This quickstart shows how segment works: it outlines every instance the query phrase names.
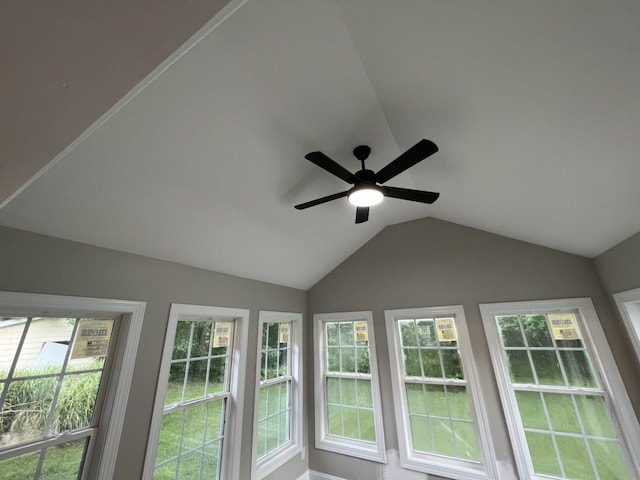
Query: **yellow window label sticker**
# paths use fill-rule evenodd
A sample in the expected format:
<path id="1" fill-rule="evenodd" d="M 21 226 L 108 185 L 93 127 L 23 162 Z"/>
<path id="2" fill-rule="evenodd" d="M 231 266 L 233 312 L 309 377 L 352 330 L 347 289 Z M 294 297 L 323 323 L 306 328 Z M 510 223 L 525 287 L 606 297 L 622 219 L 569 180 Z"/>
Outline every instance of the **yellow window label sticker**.
<path id="1" fill-rule="evenodd" d="M 364 341 L 368 341 L 368 325 L 367 321 L 355 321 L 353 325 L 354 327 L 354 332 L 355 340 L 358 342 Z"/>
<path id="2" fill-rule="evenodd" d="M 213 348 L 229 347 L 233 330 L 233 322 L 215 322 Z"/>
<path id="3" fill-rule="evenodd" d="M 80 319 L 77 328 L 71 354 L 71 359 L 92 358 L 106 356 L 110 341 L 113 325 L 113 320 Z"/>
<path id="4" fill-rule="evenodd" d="M 290 324 L 288 323 L 280 323 L 278 327 L 279 344 L 280 343 L 289 343 L 290 335 Z"/>
<path id="5" fill-rule="evenodd" d="M 551 326 L 552 334 L 555 340 L 577 340 L 581 338 L 579 332 L 574 315 L 571 313 L 549 313 L 547 317 Z"/>
<path id="6" fill-rule="evenodd" d="M 457 335 L 454 318 L 437 318 L 435 322 L 439 342 L 446 342 L 457 341 Z"/>

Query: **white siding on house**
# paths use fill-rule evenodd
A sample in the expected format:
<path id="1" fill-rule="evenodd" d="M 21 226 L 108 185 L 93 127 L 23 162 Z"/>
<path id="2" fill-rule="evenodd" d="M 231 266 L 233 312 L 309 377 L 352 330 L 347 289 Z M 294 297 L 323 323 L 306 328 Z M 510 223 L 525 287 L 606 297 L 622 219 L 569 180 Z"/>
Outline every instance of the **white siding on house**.
<path id="1" fill-rule="evenodd" d="M 34 366 L 45 343 L 50 342 L 70 342 L 74 319 L 60 318 L 34 318 L 32 322 L 16 368 L 25 369 Z M 24 330 L 26 324 L 25 320 L 5 326 L 0 321 L 0 370 L 8 370 L 10 366 Z"/>

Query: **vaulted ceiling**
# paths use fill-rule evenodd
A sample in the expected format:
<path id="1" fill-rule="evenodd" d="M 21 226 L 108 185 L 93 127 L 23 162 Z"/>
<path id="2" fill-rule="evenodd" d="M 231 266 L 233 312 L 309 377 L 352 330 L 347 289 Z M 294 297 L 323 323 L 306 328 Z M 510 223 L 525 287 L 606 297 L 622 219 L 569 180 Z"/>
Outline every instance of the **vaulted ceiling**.
<path id="1" fill-rule="evenodd" d="M 81 2 L 72 9 L 40 11 L 36 1 L 12 12 L 15 86 L 5 91 L 7 106 L 0 118 L 8 139 L 2 150 L 0 224 L 293 287 L 307 289 L 388 224 L 432 216 L 580 255 L 595 256 L 640 229 L 640 91 L 640 3 L 626 0 L 601 2 L 500 0 L 401 0 L 390 2 L 287 0 L 230 1 L 189 3 L 183 10 L 167 0 L 145 15 L 124 1 L 107 13 Z M 379 169 L 423 137 L 437 143 L 441 151 L 390 181 L 391 185 L 439 191 L 442 197 L 432 206 L 389 199 L 372 209 L 369 223 L 354 225 L 354 208 L 343 199 L 298 212 L 293 205 L 349 187 L 304 159 L 306 153 L 319 149 L 353 172 L 360 167 L 350 152 L 359 143 L 373 147 L 367 167 Z M 23 44 L 16 40 L 31 33 L 37 39 Z"/>

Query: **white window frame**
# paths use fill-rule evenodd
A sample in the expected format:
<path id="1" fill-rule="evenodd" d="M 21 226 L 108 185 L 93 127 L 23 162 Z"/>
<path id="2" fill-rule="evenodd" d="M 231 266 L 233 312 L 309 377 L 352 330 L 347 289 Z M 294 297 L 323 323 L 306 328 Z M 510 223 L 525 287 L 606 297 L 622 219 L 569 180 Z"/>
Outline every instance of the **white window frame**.
<path id="1" fill-rule="evenodd" d="M 528 449 L 522 421 L 519 415 L 515 393 L 511 385 L 508 364 L 505 358 L 496 319 L 497 316 L 510 315 L 545 314 L 556 312 L 573 311 L 585 346 L 590 356 L 594 372 L 605 395 L 605 401 L 608 407 L 612 422 L 619 439 L 623 456 L 632 476 L 640 477 L 640 456 L 638 450 L 640 443 L 640 427 L 594 307 L 590 297 L 580 298 L 486 304 L 481 304 L 480 308 L 501 399 L 514 452 L 517 467 L 521 478 L 544 479 L 550 477 L 535 474 L 533 465 Z"/>
<path id="2" fill-rule="evenodd" d="M 614 299 L 622 317 L 637 356 L 640 360 L 640 288 L 630 290 L 613 294 Z"/>
<path id="3" fill-rule="evenodd" d="M 301 313 L 266 311 L 259 311 L 259 318 L 255 397 L 253 439 L 253 466 L 252 479 L 262 479 L 277 469 L 303 450 L 303 415 L 302 354 L 302 321 L 303 317 Z M 262 336 L 264 323 L 291 323 L 290 342 L 290 374 L 288 378 L 291 383 L 290 440 L 267 454 L 262 459 L 257 459 L 258 424 L 261 381 L 261 370 Z"/>
<path id="4" fill-rule="evenodd" d="M 314 370 L 315 388 L 314 392 L 315 410 L 315 448 L 386 464 L 386 455 L 381 407 L 381 402 L 373 321 L 372 311 L 356 311 L 354 312 L 326 313 L 314 314 L 314 346 L 315 366 Z M 367 321 L 371 374 L 365 377 L 371 379 L 372 400 L 376 438 L 375 443 L 335 436 L 328 433 L 327 394 L 325 387 L 326 366 L 326 354 L 325 323 L 339 321 Z"/>
<path id="5" fill-rule="evenodd" d="M 478 373 L 475 364 L 463 307 L 459 305 L 385 310 L 385 315 L 391 372 L 393 394 L 401 464 L 405 468 L 455 479 L 499 479 L 499 475 L 493 442 L 490 435 L 489 422 L 484 406 Z M 469 398 L 481 462 L 467 461 L 435 454 L 429 454 L 415 451 L 412 445 L 407 398 L 403 378 L 403 356 L 397 324 L 399 319 L 454 317 L 460 355 L 465 377 L 464 381 Z M 459 383 L 451 382 L 451 386 Z"/>
<path id="6" fill-rule="evenodd" d="M 127 404 L 146 304 L 145 302 L 40 294 L 8 292 L 0 292 L 0 308 L 3 314 L 30 316 L 68 316 L 81 317 L 121 315 L 118 339 L 113 360 L 112 372 L 97 435 L 100 447 L 92 452 L 88 467 L 83 469 L 82 479 L 93 478 L 100 480 L 110 480 L 113 476 Z"/>
<path id="7" fill-rule="evenodd" d="M 250 311 L 245 309 L 182 304 L 172 304 L 170 312 L 158 381 L 152 420 L 143 473 L 143 480 L 152 480 L 162 422 L 165 398 L 167 390 L 177 323 L 180 316 L 205 316 L 235 318 L 232 350 L 230 354 L 231 363 L 230 370 L 230 387 L 228 423 L 225 427 L 225 437 L 222 456 L 222 470 L 225 479 L 234 480 L 240 480 L 240 465 L 242 446 L 242 416 L 243 412 L 246 368 L 246 356 L 248 344 L 248 331 Z"/>

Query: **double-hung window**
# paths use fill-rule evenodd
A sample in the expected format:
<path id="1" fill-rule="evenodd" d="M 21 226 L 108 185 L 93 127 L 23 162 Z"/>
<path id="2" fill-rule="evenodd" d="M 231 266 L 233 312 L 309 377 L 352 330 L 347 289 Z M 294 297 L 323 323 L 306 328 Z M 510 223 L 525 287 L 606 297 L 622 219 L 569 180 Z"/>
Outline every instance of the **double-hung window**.
<path id="1" fill-rule="evenodd" d="M 522 478 L 596 479 L 600 480 L 640 478 L 638 452 L 640 430 L 629 400 L 590 299 L 589 298 L 495 304 L 480 306 L 519 472 Z"/>
<path id="2" fill-rule="evenodd" d="M 614 298 L 622 317 L 637 355 L 640 359 L 640 288 L 614 294 Z"/>
<path id="3" fill-rule="evenodd" d="M 157 393 L 145 468 L 145 477 L 156 480 L 189 478 L 193 480 L 214 479 L 238 480 L 241 450 L 241 415 L 243 406 L 245 361 L 247 344 L 246 332 L 249 316 L 249 310 L 173 304 L 171 310 Z"/>
<path id="4" fill-rule="evenodd" d="M 0 479 L 111 479 L 113 472 L 144 310 L 144 303 L 112 300 L 0 292 Z"/>
<path id="5" fill-rule="evenodd" d="M 254 420 L 254 465 L 253 478 L 259 479 L 269 474 L 294 456 L 302 451 L 302 414 L 303 392 L 301 383 L 302 361 L 302 314 L 294 313 L 259 311 L 259 330 L 257 363 L 257 381 Z"/>
<path id="6" fill-rule="evenodd" d="M 371 311 L 322 314 L 314 314 L 315 332 L 315 357 L 316 447 L 335 452 L 380 462 L 386 462 L 382 424 L 376 354 Z"/>
<path id="7" fill-rule="evenodd" d="M 472 358 L 471 347 L 462 306 L 385 310 L 396 418 L 402 466 L 414 470 L 462 479 L 498 478 L 495 469 L 495 457 L 488 431 L 488 424 L 481 399 L 477 373 Z"/>

